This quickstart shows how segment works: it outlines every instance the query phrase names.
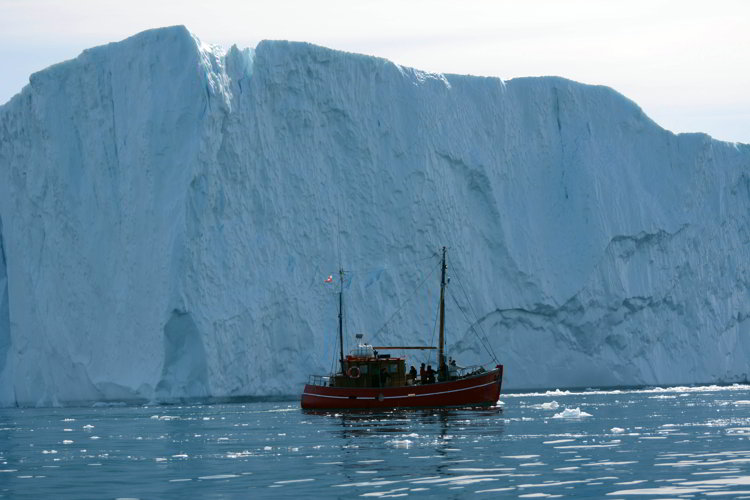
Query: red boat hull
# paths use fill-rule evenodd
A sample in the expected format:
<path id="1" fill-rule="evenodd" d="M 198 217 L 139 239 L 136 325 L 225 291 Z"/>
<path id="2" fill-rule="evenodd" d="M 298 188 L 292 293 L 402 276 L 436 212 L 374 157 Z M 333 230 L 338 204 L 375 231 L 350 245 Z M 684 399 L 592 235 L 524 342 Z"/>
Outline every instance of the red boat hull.
<path id="1" fill-rule="evenodd" d="M 503 365 L 498 365 L 496 369 L 477 375 L 453 381 L 422 385 L 378 388 L 353 388 L 306 385 L 302 394 L 301 405 L 303 409 L 323 410 L 332 409 L 371 409 L 410 408 L 494 405 L 499 397 L 502 383 Z"/>

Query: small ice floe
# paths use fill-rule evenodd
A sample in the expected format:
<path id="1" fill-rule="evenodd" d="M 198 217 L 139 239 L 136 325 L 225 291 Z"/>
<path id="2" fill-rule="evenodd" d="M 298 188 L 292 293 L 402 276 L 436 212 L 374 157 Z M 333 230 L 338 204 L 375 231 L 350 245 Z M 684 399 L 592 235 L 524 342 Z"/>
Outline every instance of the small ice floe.
<path id="1" fill-rule="evenodd" d="M 592 415 L 584 411 L 582 411 L 578 408 L 565 408 L 562 412 L 555 414 L 552 418 L 574 419 L 587 417 L 591 417 Z"/>
<path id="2" fill-rule="evenodd" d="M 614 427 L 610 429 L 611 432 L 617 434 L 624 433 L 625 431 L 625 429 L 617 427 Z"/>
<path id="3" fill-rule="evenodd" d="M 392 446 L 396 448 L 409 448 L 413 443 L 414 442 L 408 439 L 399 440 L 395 439 L 396 440 L 391 440 L 385 441 L 385 443 L 384 444 Z"/>
<path id="4" fill-rule="evenodd" d="M 739 401 L 734 401 L 733 405 L 739 406 L 750 405 L 750 400 L 737 400 Z"/>
<path id="5" fill-rule="evenodd" d="M 86 430 L 89 430 L 94 428 L 96 426 L 89 424 L 87 424 L 82 427 L 82 428 Z"/>
<path id="6" fill-rule="evenodd" d="M 266 451 L 271 451 L 273 448 L 270 446 L 264 446 L 263 450 Z"/>
<path id="7" fill-rule="evenodd" d="M 176 420 L 180 418 L 178 416 L 164 415 L 153 415 L 149 418 L 152 419 L 165 421 Z"/>
<path id="8" fill-rule="evenodd" d="M 555 401 L 554 400 L 550 402 L 546 402 L 539 405 L 535 405 L 535 407 L 537 407 L 543 410 L 555 410 L 559 408 L 559 404 Z"/>
<path id="9" fill-rule="evenodd" d="M 216 474 L 218 475 L 201 476 L 197 478 L 200 480 L 217 480 L 230 479 L 240 477 L 239 475 L 233 474 Z"/>
<path id="10" fill-rule="evenodd" d="M 66 418 L 61 421 L 65 422 L 72 422 L 76 420 L 75 418 Z"/>
<path id="11" fill-rule="evenodd" d="M 75 442 L 72 440 L 63 440 L 62 443 L 65 444 L 72 444 Z"/>
<path id="12" fill-rule="evenodd" d="M 289 480 L 275 481 L 274 484 L 278 484 L 281 485 L 298 483 L 311 482 L 316 480 L 313 478 L 305 478 L 303 479 L 295 479 Z"/>

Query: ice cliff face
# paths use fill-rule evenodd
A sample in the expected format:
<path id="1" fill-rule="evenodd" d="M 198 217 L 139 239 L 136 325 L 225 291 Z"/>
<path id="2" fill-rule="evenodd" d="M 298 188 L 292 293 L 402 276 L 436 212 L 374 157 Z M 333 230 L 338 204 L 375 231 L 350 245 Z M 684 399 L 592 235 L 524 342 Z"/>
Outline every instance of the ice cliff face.
<path id="1" fill-rule="evenodd" d="M 254 51 L 205 47 L 183 27 L 147 31 L 124 41 L 88 50 L 77 58 L 32 75 L 28 86 L 0 109 L 0 405 L 43 405 L 82 400 L 288 394 L 297 392 L 309 373 L 328 373 L 335 352 L 336 298 L 322 281 L 342 263 L 351 270 L 346 291 L 349 331 L 375 332 L 435 265 L 428 257 L 443 244 L 450 246 L 450 272 L 458 276 L 506 372 L 508 388 L 747 381 L 750 359 L 750 146 L 719 142 L 701 134 L 672 135 L 648 119 L 637 106 L 608 88 L 588 86 L 558 78 L 498 79 L 424 73 L 372 57 L 342 53 L 302 43 L 261 42 Z M 434 323 L 434 306 L 408 314 L 374 340 L 399 343 L 428 342 Z M 488 360 L 461 313 L 454 311 L 447 326 L 450 353 L 466 363 Z M 466 301 L 455 279 L 449 289 Z"/>

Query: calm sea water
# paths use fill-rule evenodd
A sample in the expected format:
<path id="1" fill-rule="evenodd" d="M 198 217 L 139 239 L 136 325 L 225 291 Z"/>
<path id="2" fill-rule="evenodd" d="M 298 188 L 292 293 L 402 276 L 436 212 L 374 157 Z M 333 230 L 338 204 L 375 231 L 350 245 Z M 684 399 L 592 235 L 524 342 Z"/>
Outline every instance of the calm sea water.
<path id="1" fill-rule="evenodd" d="M 502 394 L 500 410 L 429 410 L 365 413 L 307 413 L 299 409 L 297 402 L 171 406 L 135 406 L 50 409 L 0 409 L 0 498 L 341 498 L 361 497 L 518 498 L 669 498 L 750 497 L 750 385 L 633 390 Z"/>

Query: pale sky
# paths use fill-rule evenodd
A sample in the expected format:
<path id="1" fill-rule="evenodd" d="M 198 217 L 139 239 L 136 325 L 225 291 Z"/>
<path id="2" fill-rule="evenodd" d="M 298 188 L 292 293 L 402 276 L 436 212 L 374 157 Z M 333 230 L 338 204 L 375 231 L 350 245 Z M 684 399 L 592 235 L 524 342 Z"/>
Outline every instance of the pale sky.
<path id="1" fill-rule="evenodd" d="M 27 83 L 30 73 L 78 55 L 85 48 L 122 39 L 148 28 L 183 24 L 204 42 L 226 46 L 254 47 L 261 39 L 284 39 L 305 41 L 336 49 L 384 57 L 400 64 L 434 72 L 495 76 L 506 79 L 523 76 L 556 75 L 586 83 L 608 85 L 636 102 L 658 124 L 675 132 L 705 132 L 720 140 L 750 143 L 750 0 L 681 1 L 651 0 L 525 0 L 503 1 L 387 0 L 270 0 L 262 1 L 120 0 L 0 0 L 0 103 L 4 103 Z"/>

